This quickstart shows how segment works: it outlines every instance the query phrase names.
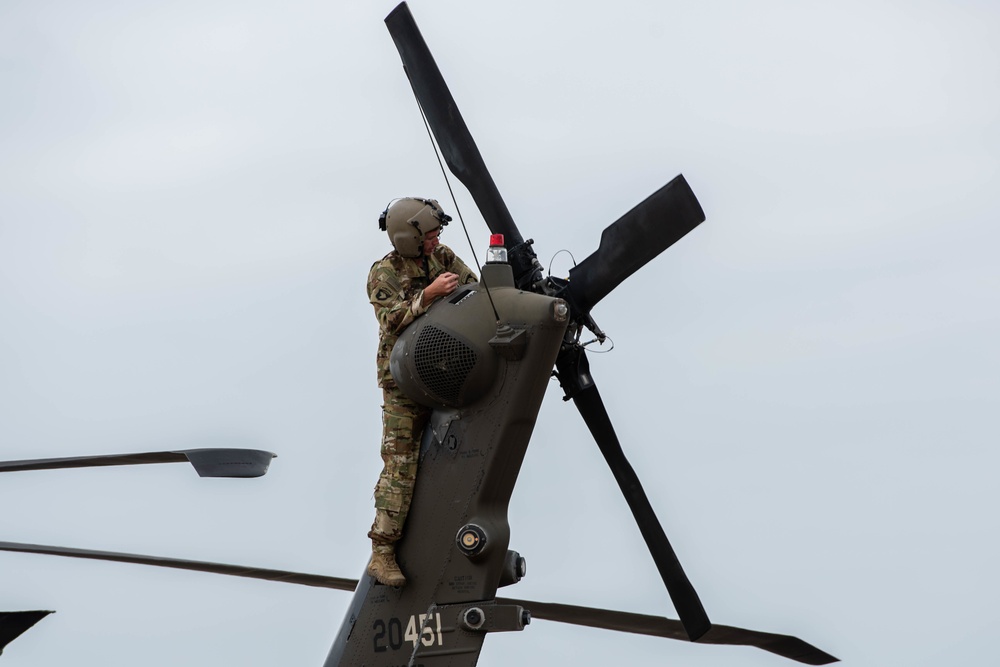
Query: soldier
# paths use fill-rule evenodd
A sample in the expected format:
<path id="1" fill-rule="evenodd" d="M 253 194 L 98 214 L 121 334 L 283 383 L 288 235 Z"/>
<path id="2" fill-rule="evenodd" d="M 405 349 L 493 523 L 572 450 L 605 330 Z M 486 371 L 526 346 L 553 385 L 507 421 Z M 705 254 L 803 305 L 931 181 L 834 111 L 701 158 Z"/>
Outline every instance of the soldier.
<path id="1" fill-rule="evenodd" d="M 439 245 L 439 233 L 451 219 L 434 200 L 408 197 L 392 201 L 379 218 L 380 229 L 387 232 L 394 250 L 372 266 L 366 288 L 381 330 L 377 356 L 378 382 L 383 391 L 383 433 L 381 451 L 384 467 L 374 491 L 376 514 L 369 536 L 372 540 L 373 554 L 368 569 L 369 574 L 385 585 L 402 586 L 407 582 L 395 559 L 395 543 L 400 539 L 413 494 L 422 434 L 431 410 L 414 402 L 400 391 L 390 373 L 389 356 L 399 335 L 437 299 L 453 292 L 459 285 L 478 281 L 477 277 L 447 246 Z"/>

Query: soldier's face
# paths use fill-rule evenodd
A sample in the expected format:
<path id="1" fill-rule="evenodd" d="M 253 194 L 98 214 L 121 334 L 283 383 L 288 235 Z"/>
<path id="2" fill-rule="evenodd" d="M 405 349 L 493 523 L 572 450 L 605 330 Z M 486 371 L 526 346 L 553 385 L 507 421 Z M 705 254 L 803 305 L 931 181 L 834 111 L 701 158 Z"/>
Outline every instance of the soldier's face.
<path id="1" fill-rule="evenodd" d="M 425 255 L 430 255 L 439 244 L 440 227 L 427 233 L 424 235 L 423 246 L 423 251 Z"/>

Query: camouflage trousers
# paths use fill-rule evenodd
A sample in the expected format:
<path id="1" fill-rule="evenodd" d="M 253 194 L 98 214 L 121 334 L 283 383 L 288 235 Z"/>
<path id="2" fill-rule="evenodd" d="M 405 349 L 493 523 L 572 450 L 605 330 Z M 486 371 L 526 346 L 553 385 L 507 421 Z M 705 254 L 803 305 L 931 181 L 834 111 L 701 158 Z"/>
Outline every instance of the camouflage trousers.
<path id="1" fill-rule="evenodd" d="M 381 451 L 384 466 L 374 492 L 376 516 L 368 536 L 372 539 L 374 549 L 391 550 L 393 544 L 400 539 L 412 498 L 418 464 L 421 438 L 431 410 L 410 400 L 397 388 L 383 388 L 383 432 Z"/>

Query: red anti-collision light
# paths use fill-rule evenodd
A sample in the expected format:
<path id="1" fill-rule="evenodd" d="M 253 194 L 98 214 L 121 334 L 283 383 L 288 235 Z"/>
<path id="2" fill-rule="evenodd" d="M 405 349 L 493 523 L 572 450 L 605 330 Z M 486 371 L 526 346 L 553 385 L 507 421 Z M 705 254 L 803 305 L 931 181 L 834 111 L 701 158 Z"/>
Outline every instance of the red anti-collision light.
<path id="1" fill-rule="evenodd" d="M 490 237 L 490 241 L 489 246 L 504 246 L 504 238 L 503 234 L 492 234 Z"/>

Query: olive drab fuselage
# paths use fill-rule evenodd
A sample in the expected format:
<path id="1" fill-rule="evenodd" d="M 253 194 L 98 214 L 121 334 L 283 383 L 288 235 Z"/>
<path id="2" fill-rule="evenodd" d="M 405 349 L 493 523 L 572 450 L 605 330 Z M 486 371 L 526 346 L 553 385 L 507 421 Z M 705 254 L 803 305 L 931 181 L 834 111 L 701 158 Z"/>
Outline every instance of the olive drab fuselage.
<path id="1" fill-rule="evenodd" d="M 567 325 L 567 309 L 563 300 L 515 289 L 509 265 L 497 264 L 485 266 L 481 282 L 461 286 L 448 297 L 439 300 L 402 333 L 392 352 L 391 369 L 400 388 L 416 401 L 434 408 L 422 440 L 416 487 L 405 533 L 396 548 L 397 557 L 409 583 L 400 589 L 381 585 L 363 575 L 326 662 L 326 667 L 397 667 L 404 665 L 431 667 L 468 667 L 475 665 L 487 632 L 521 630 L 531 618 L 525 609 L 495 602 L 497 587 L 520 580 L 525 562 L 508 549 L 510 533 L 506 510 Z"/>

